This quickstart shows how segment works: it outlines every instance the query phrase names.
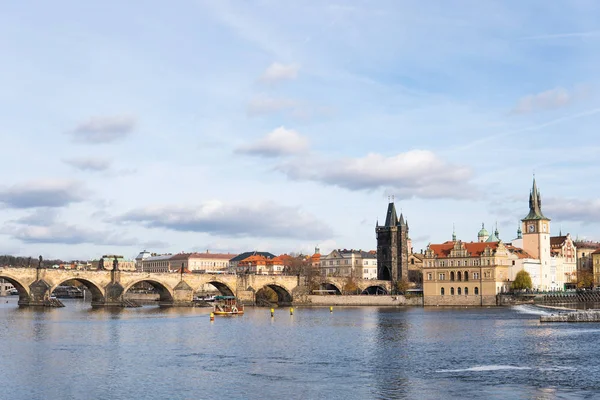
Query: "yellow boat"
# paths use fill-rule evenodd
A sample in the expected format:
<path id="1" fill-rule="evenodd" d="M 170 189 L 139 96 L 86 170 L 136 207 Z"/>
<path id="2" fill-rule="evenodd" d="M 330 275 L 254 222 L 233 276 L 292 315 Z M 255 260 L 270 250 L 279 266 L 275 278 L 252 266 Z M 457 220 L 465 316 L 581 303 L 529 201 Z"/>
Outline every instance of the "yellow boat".
<path id="1" fill-rule="evenodd" d="M 237 299 L 233 296 L 215 296 L 215 300 L 213 306 L 213 311 L 214 315 L 227 316 L 240 315 L 244 315 L 244 308 L 243 304 L 238 304 Z"/>

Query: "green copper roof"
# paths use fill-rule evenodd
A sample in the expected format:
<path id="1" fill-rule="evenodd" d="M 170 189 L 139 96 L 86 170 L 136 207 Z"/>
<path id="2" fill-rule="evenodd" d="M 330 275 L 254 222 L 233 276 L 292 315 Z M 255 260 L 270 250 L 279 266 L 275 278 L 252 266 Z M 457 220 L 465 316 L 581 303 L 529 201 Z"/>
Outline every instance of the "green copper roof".
<path id="1" fill-rule="evenodd" d="M 551 220 L 544 216 L 541 210 L 541 197 L 534 177 L 533 181 L 533 185 L 532 189 L 530 193 L 529 202 L 529 206 L 530 210 L 528 214 L 522 221 L 535 220 Z"/>
<path id="2" fill-rule="evenodd" d="M 489 236 L 489 235 L 488 231 L 484 228 L 484 224 L 482 222 L 482 228 L 478 233 L 478 237 Z"/>

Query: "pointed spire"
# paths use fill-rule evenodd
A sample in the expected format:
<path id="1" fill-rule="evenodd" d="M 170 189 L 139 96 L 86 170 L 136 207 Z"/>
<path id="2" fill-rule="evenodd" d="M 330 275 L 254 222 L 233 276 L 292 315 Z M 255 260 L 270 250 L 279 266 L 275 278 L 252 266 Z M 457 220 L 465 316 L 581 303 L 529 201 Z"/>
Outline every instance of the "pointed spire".
<path id="1" fill-rule="evenodd" d="M 395 206 L 393 202 L 388 203 L 388 207 L 385 224 L 386 227 L 392 227 L 397 225 L 397 220 L 398 222 Z"/>
<path id="2" fill-rule="evenodd" d="M 530 210 L 528 215 L 523 219 L 524 221 L 529 220 L 550 220 L 544 216 L 541 210 L 541 198 L 539 190 L 535 178 L 535 174 L 533 178 L 533 183 L 529 198 L 529 206 Z"/>
<path id="3" fill-rule="evenodd" d="M 400 217 L 398 221 L 398 225 L 400 226 L 404 226 L 405 225 L 405 221 L 403 215 L 403 214 L 401 211 Z"/>
<path id="4" fill-rule="evenodd" d="M 453 222 L 453 228 L 452 241 L 455 242 L 456 242 L 455 224 Z"/>
<path id="5" fill-rule="evenodd" d="M 517 231 L 517 239 L 521 239 L 522 237 L 522 231 L 520 226 L 519 224 Z"/>

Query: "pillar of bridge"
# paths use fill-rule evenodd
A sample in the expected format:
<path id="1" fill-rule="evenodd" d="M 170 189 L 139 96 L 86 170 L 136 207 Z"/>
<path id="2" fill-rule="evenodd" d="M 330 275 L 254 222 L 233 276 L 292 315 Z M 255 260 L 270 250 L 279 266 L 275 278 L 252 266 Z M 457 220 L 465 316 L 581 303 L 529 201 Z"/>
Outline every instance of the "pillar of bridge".
<path id="1" fill-rule="evenodd" d="M 125 305 L 123 299 L 124 289 L 122 285 L 118 282 L 110 282 L 105 288 L 105 296 L 102 302 L 92 302 L 92 307 L 124 307 Z"/>
<path id="2" fill-rule="evenodd" d="M 181 280 L 174 288 L 173 293 L 172 300 L 162 301 L 158 304 L 162 307 L 179 306 L 192 306 L 193 304 L 194 290 L 185 281 Z"/>
<path id="3" fill-rule="evenodd" d="M 42 279 L 38 279 L 32 283 L 29 287 L 29 296 L 26 298 L 20 297 L 19 302 L 18 301 L 19 306 L 47 306 L 50 294 L 50 290 L 51 286 L 47 282 Z"/>

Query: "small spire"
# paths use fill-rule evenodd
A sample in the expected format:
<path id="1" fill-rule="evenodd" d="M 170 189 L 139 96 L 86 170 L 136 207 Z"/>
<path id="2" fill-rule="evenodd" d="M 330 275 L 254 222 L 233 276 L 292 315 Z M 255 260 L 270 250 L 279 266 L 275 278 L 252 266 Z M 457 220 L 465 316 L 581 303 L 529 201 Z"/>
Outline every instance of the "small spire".
<path id="1" fill-rule="evenodd" d="M 455 242 L 456 242 L 455 224 L 453 222 L 453 228 L 452 241 Z"/>

